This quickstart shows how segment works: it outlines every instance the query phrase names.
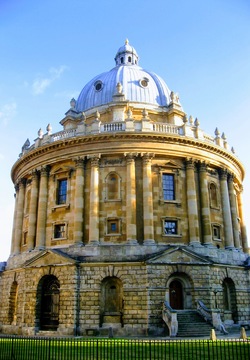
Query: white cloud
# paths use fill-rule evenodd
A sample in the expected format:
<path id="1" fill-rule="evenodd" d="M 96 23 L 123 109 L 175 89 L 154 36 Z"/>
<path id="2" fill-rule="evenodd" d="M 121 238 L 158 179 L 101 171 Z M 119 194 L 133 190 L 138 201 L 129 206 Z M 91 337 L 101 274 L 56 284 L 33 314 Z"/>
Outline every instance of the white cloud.
<path id="1" fill-rule="evenodd" d="M 7 104 L 3 105 L 0 109 L 0 124 L 3 126 L 7 126 L 11 119 L 15 116 L 16 112 L 16 108 L 17 106 L 15 102 L 14 102 Z"/>
<path id="2" fill-rule="evenodd" d="M 62 65 L 58 68 L 51 68 L 47 77 L 41 78 L 43 77 L 39 77 L 35 79 L 32 85 L 33 93 L 36 95 L 42 94 L 56 79 L 60 78 L 63 73 L 67 68 L 65 65 Z"/>

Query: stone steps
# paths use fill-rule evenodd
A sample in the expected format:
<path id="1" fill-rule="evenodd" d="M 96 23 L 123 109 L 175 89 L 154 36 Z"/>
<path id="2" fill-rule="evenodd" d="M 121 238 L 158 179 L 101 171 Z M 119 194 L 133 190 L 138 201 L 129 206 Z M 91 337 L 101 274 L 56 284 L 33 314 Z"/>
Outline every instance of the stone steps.
<path id="1" fill-rule="evenodd" d="M 178 310 L 177 313 L 178 326 L 178 330 L 177 337 L 192 337 L 209 336 L 212 328 L 213 328 L 211 324 L 207 323 L 202 317 L 196 310 Z"/>

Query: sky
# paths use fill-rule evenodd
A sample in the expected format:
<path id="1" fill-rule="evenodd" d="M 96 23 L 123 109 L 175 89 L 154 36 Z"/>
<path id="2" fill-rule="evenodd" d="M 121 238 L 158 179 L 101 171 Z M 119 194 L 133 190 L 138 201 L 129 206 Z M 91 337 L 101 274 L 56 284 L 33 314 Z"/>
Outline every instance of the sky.
<path id="1" fill-rule="evenodd" d="M 96 75 L 109 70 L 115 66 L 114 57 L 119 47 L 123 45 L 126 38 L 134 46 L 140 58 L 140 66 L 157 74 L 164 79 L 170 89 L 178 93 L 183 109 L 187 114 L 199 119 L 201 129 L 213 136 L 216 127 L 226 135 L 229 145 L 234 147 L 236 154 L 245 166 L 244 197 L 245 220 L 248 225 L 248 233 L 250 238 L 250 54 L 250 0 L 128 0 L 119 2 L 115 0 L 39 0 L 0 0 L 0 185 L 0 217 L 1 221 L 0 242 L 0 261 L 6 261 L 10 253 L 10 248 L 14 206 L 14 186 L 10 178 L 11 167 L 18 158 L 22 146 L 28 137 L 32 145 L 40 128 L 45 132 L 49 122 L 54 133 L 63 129 L 59 123 L 70 106 L 71 97 L 77 98 L 84 85 Z"/>

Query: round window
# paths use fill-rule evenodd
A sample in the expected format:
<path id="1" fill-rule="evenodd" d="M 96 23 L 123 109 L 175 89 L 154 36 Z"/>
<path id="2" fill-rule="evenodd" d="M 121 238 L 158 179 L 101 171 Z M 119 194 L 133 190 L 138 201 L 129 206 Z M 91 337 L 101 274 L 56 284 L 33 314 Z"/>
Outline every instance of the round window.
<path id="1" fill-rule="evenodd" d="M 96 91 L 100 91 L 103 87 L 103 83 L 99 80 L 95 82 L 94 85 Z"/>
<path id="2" fill-rule="evenodd" d="M 140 85 L 145 88 L 148 86 L 149 80 L 146 78 L 144 78 L 140 80 Z"/>

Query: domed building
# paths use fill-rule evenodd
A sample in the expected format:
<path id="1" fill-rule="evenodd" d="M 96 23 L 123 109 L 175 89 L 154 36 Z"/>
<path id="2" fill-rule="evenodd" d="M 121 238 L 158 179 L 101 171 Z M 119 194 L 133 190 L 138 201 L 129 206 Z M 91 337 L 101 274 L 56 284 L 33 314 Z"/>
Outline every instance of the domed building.
<path id="1" fill-rule="evenodd" d="M 77 100 L 71 100 L 69 109 L 61 121 L 62 131 L 53 134 L 51 125 L 47 125 L 46 134 L 39 130 L 37 139 L 31 144 L 26 141 L 11 173 L 16 192 L 11 255 L 0 273 L 0 330 L 4 333 L 30 335 L 54 332 L 59 335 L 105 335 L 111 327 L 114 335 L 124 336 L 143 335 L 181 335 L 181 315 L 189 313 L 189 324 L 195 324 L 195 315 L 203 316 L 218 328 L 249 323 L 250 305 L 249 268 L 250 264 L 242 201 L 243 165 L 228 144 L 225 136 L 216 129 L 214 137 L 201 130 L 198 120 L 186 115 L 177 96 L 159 76 L 140 67 L 137 51 L 127 42 L 116 52 L 114 68 L 95 77 L 84 86 Z"/>

